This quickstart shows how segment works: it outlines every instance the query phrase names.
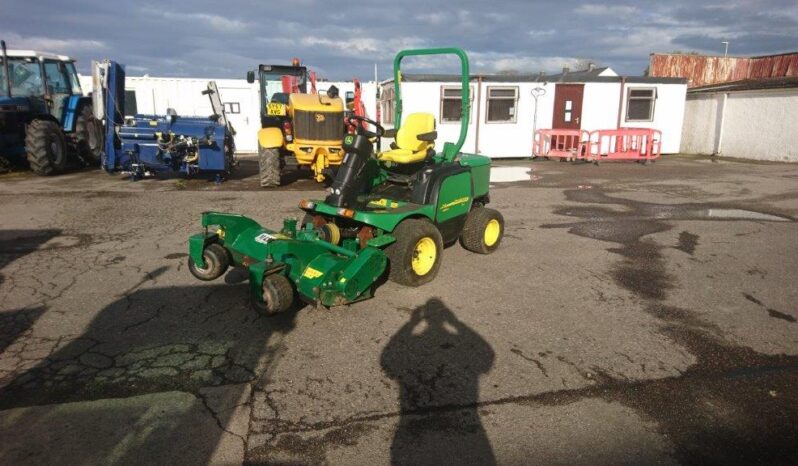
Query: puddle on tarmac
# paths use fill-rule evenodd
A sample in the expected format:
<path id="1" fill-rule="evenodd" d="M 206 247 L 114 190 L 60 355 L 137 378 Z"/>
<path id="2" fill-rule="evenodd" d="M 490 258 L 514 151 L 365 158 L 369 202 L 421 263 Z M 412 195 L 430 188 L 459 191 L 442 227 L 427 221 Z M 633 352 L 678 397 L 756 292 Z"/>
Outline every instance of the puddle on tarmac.
<path id="1" fill-rule="evenodd" d="M 495 183 L 515 182 L 522 181 L 529 181 L 533 179 L 533 171 L 531 167 L 525 166 L 511 166 L 507 167 L 491 167 L 490 182 Z"/>
<path id="2" fill-rule="evenodd" d="M 786 222 L 791 220 L 789 219 L 774 215 L 758 212 L 740 209 L 706 209 L 706 216 L 710 218 L 733 219 L 744 219 L 770 221 L 781 221 Z"/>

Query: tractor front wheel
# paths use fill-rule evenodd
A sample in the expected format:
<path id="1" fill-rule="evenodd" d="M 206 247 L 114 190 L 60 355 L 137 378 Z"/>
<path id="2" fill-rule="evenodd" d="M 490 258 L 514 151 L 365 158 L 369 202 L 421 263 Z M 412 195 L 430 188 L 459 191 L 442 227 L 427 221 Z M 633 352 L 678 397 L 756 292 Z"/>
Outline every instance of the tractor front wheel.
<path id="1" fill-rule="evenodd" d="M 253 308 L 260 313 L 270 316 L 286 311 L 290 308 L 293 303 L 294 291 L 290 281 L 285 276 L 275 273 L 265 277 L 263 283 L 262 301 L 255 299 L 252 302 Z"/>
<path id="2" fill-rule="evenodd" d="M 437 274 L 440 267 L 443 250 L 443 241 L 440 232 L 433 224 L 428 221 L 417 219 L 406 219 L 399 224 L 392 234 L 396 238 L 396 242 L 387 247 L 386 251 L 389 261 L 389 277 L 392 281 L 407 286 L 420 286 L 433 280 Z"/>
<path id="3" fill-rule="evenodd" d="M 482 207 L 478 207 L 469 212 L 464 225 L 460 238 L 461 245 L 466 249 L 473 252 L 483 254 L 487 254 L 491 253 L 497 249 L 503 236 L 504 230 L 504 219 L 500 212 L 493 209 Z"/>
<path id="4" fill-rule="evenodd" d="M 188 264 L 189 270 L 193 276 L 202 281 L 211 281 L 223 275 L 228 269 L 230 262 L 229 256 L 226 249 L 218 244 L 214 243 L 207 246 L 203 252 L 203 259 L 205 263 L 205 267 L 198 266 L 190 256 L 188 259 Z"/>
<path id="5" fill-rule="evenodd" d="M 28 124 L 25 142 L 27 157 L 31 170 L 38 175 L 52 175 L 64 170 L 67 162 L 67 155 L 64 135 L 59 125 L 51 120 L 37 119 Z"/>
<path id="6" fill-rule="evenodd" d="M 280 148 L 264 148 L 259 145 L 258 149 L 259 155 L 259 160 L 260 182 L 261 187 L 278 187 L 280 184 Z"/>

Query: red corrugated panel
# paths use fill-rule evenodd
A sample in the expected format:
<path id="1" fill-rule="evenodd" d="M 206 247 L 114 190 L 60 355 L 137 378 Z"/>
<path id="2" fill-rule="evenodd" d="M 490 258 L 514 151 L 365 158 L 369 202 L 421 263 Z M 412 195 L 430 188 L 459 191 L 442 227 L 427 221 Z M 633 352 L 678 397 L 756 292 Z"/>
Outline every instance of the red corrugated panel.
<path id="1" fill-rule="evenodd" d="M 649 75 L 659 77 L 683 77 L 688 79 L 688 87 L 695 87 L 713 84 L 750 79 L 798 76 L 798 53 L 785 54 L 751 58 L 741 57 L 718 57 L 695 55 L 665 54 L 651 54 Z"/>

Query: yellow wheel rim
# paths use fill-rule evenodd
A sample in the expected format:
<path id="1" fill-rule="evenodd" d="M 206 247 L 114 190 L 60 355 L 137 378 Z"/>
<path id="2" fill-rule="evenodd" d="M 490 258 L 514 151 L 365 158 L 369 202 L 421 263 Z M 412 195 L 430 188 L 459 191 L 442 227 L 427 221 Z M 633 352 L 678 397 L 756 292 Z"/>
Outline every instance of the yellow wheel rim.
<path id="1" fill-rule="evenodd" d="M 491 219 L 486 226 L 484 233 L 484 238 L 483 238 L 485 245 L 489 247 L 494 245 L 498 240 L 500 235 L 501 229 L 501 225 L 497 219 Z"/>
<path id="2" fill-rule="evenodd" d="M 437 256 L 437 247 L 433 239 L 428 237 L 424 237 L 417 242 L 415 246 L 411 265 L 414 272 L 420 276 L 424 276 L 431 271 L 435 263 Z"/>

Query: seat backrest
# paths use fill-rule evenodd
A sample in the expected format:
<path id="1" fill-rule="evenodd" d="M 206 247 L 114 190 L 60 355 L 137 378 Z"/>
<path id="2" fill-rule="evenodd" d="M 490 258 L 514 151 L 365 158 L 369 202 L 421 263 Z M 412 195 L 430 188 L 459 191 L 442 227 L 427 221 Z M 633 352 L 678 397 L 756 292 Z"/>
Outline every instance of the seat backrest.
<path id="1" fill-rule="evenodd" d="M 432 143 L 422 141 L 417 139 L 418 135 L 435 131 L 435 120 L 434 115 L 427 113 L 412 113 L 407 116 L 404 122 L 398 131 L 395 139 L 397 147 L 401 149 L 410 150 L 415 152 L 432 146 Z"/>

